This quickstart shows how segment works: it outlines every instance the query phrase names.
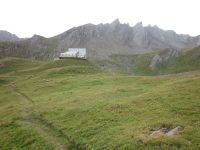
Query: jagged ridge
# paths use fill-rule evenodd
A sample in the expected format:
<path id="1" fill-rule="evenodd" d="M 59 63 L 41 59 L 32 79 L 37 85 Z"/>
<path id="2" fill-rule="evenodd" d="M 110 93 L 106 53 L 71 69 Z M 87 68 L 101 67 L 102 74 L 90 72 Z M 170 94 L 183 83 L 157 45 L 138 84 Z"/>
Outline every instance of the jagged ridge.
<path id="1" fill-rule="evenodd" d="M 114 54 L 133 54 L 144 53 L 152 51 L 159 50 L 167 48 L 176 49 L 190 48 L 197 47 L 200 43 L 200 36 L 194 37 L 187 35 L 180 35 L 171 30 L 167 31 L 161 29 L 156 26 L 148 26 L 144 27 L 142 22 L 137 23 L 133 28 L 127 24 L 121 24 L 118 19 L 109 24 L 100 24 L 98 25 L 88 24 L 73 28 L 63 33 L 51 38 L 46 38 L 39 36 L 34 36 L 31 38 L 23 41 L 10 43 L 19 46 L 12 46 L 12 51 L 8 43 L 6 47 L 4 43 L 0 43 L 0 53 L 5 55 L 12 56 L 14 51 L 17 56 L 36 58 L 53 58 L 58 56 L 60 52 L 66 51 L 70 47 L 83 47 L 87 48 L 87 53 L 89 58 L 95 58 L 102 59 Z M 31 51 L 27 55 L 23 55 L 23 53 L 27 53 L 27 51 Z M 25 47 L 24 48 L 23 52 L 21 47 Z M 48 56 L 46 54 L 48 50 Z M 24 42 L 26 45 L 24 46 Z"/>

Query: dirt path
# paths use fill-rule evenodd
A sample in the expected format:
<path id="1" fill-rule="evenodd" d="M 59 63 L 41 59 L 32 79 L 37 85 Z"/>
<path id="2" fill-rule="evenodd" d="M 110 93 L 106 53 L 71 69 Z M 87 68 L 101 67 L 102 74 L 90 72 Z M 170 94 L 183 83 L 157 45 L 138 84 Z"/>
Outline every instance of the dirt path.
<path id="1" fill-rule="evenodd" d="M 10 85 L 10 86 L 13 92 L 14 91 L 15 92 L 26 99 L 27 100 L 32 103 L 34 103 L 34 101 L 28 96 L 22 92 L 14 85 Z"/>
<path id="2" fill-rule="evenodd" d="M 60 141 L 62 140 L 51 133 L 51 131 L 48 131 L 50 130 L 44 127 L 42 129 L 41 125 L 40 125 L 37 123 L 32 122 L 28 121 L 22 121 L 25 122 L 31 126 L 31 128 L 32 128 L 41 136 L 47 141 L 48 141 L 52 144 L 53 144 L 56 150 L 66 150 L 68 149 L 65 143 L 64 145 L 63 142 Z"/>
<path id="3" fill-rule="evenodd" d="M 69 145 L 71 145 L 75 143 L 71 143 L 69 138 L 66 136 L 54 126 L 49 122 L 40 117 L 31 115 L 34 110 L 34 103 L 33 99 L 32 99 L 24 93 L 19 90 L 15 85 L 10 85 L 11 91 L 16 93 L 22 97 L 29 102 L 28 105 L 23 105 L 26 107 L 25 109 L 25 113 L 26 111 L 27 115 L 24 119 L 23 117 L 18 121 L 24 122 L 31 126 L 35 131 L 47 141 L 48 141 L 53 144 L 56 150 L 64 150 L 68 149 Z M 60 135 L 60 137 L 59 137 L 55 135 Z M 32 108 L 31 109 L 27 108 L 28 107 Z"/>

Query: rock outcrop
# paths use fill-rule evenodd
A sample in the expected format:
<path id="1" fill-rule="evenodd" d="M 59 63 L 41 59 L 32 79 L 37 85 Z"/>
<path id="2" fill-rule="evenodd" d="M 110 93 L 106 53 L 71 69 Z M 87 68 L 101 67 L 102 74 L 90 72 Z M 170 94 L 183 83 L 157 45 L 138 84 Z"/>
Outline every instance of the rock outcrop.
<path id="1" fill-rule="evenodd" d="M 167 61 L 169 58 L 173 57 L 177 57 L 181 54 L 177 51 L 179 50 L 166 49 L 164 52 L 163 50 L 161 54 L 157 54 L 153 57 L 149 66 L 153 71 L 156 67 L 158 65 L 163 62 Z"/>

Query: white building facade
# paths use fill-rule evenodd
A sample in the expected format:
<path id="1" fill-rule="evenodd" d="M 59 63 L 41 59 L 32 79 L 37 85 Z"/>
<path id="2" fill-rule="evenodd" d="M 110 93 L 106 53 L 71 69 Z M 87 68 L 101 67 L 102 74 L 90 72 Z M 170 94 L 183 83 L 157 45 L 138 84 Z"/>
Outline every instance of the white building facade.
<path id="1" fill-rule="evenodd" d="M 60 58 L 81 58 L 86 59 L 86 48 L 69 48 L 67 52 L 61 53 L 60 54 Z"/>

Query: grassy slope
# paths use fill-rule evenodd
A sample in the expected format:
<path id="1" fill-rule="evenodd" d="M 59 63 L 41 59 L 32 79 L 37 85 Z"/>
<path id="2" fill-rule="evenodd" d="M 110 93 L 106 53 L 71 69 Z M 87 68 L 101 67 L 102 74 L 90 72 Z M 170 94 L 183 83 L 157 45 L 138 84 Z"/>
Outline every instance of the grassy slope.
<path id="1" fill-rule="evenodd" d="M 106 70 L 113 70 L 126 73 L 138 75 L 157 75 L 168 74 L 185 72 L 189 71 L 198 70 L 200 69 L 200 47 L 197 47 L 197 48 L 179 51 L 181 53 L 179 57 L 172 57 L 166 61 L 165 61 L 161 63 L 153 70 L 150 68 L 150 64 L 152 60 L 153 57 L 157 54 L 161 55 L 162 57 L 162 53 L 166 53 L 168 51 L 166 50 L 160 51 L 137 55 L 128 55 L 130 56 L 124 55 L 115 55 L 111 56 L 109 62 L 108 60 L 104 61 L 96 62 L 98 64 L 102 64 L 109 67 L 106 68 Z"/>
<path id="2" fill-rule="evenodd" d="M 8 41 L 0 42 L 0 55 L 4 57 L 13 57 L 30 58 L 39 60 L 43 60 L 43 59 L 47 60 L 52 59 L 55 55 L 55 49 L 57 46 L 57 40 L 55 39 L 47 39 L 43 37 L 39 36 L 34 36 L 32 38 L 20 41 Z"/>
<path id="3" fill-rule="evenodd" d="M 173 73 L 177 73 L 189 71 L 200 69 L 200 47 L 199 47 L 183 52 L 182 56 L 181 56 L 177 58 L 172 58 L 165 62 L 161 63 L 155 71 L 155 73 L 160 73 L 158 74 L 164 73 L 162 74 Z"/>
<path id="4" fill-rule="evenodd" d="M 8 58 L 6 59 L 1 59 L 0 63 L 5 65 L 5 68 L 0 68 L 0 149 L 101 149 L 199 149 L 200 133 L 200 97 L 199 93 L 200 85 L 200 72 L 198 71 L 174 75 L 150 77 L 130 76 L 117 74 L 113 75 L 101 72 L 85 60 L 77 60 L 73 59 L 50 62 L 42 62 L 23 59 Z M 147 135 L 149 129 L 162 127 L 165 126 L 171 128 L 179 125 L 184 128 L 180 134 L 169 138 L 164 137 L 156 138 L 152 138 Z"/>

